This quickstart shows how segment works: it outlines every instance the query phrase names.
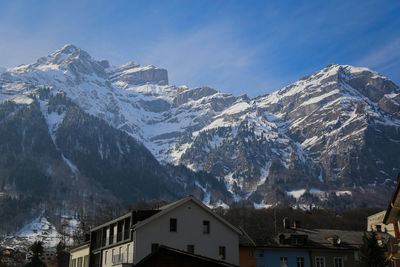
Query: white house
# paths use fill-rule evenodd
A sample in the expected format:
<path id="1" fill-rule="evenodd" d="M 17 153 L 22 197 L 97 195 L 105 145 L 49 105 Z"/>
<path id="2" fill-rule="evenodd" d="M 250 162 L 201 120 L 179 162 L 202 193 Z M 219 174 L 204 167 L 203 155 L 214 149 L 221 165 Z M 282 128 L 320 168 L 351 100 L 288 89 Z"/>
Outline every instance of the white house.
<path id="1" fill-rule="evenodd" d="M 91 266 L 128 266 L 136 264 L 158 247 L 158 245 L 162 245 L 233 264 L 239 266 L 239 238 L 241 231 L 216 214 L 201 202 L 192 196 L 184 198 L 155 210 L 137 211 L 132 212 L 92 229 L 91 234 Z"/>

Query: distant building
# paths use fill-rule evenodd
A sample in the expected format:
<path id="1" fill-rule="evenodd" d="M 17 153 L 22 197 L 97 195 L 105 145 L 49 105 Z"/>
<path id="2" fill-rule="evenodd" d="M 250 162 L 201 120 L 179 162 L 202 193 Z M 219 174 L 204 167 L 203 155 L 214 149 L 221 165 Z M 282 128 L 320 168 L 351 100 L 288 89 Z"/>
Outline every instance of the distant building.
<path id="1" fill-rule="evenodd" d="M 386 225 L 392 225 L 394 229 L 394 234 L 395 232 L 394 238 L 391 239 L 388 244 L 388 257 L 392 262 L 393 266 L 400 266 L 400 233 L 399 229 L 400 217 L 400 193 L 399 195 L 400 187 L 400 173 L 397 179 L 397 183 L 392 196 L 384 217 L 383 222 Z"/>
<path id="2" fill-rule="evenodd" d="M 242 232 L 212 211 L 200 201 L 190 196 L 154 210 L 148 210 L 134 211 L 92 229 L 90 236 L 90 267 L 109 266 L 131 266 L 138 263 L 153 252 L 157 250 L 160 245 L 200 256 L 235 265 L 239 265 L 239 237 Z"/>
<path id="3" fill-rule="evenodd" d="M 367 221 L 367 231 L 384 232 L 389 234 L 394 237 L 395 235 L 393 224 L 389 224 L 387 225 L 383 223 L 384 218 L 386 213 L 386 210 L 379 212 L 370 216 L 368 216 Z"/>
<path id="4" fill-rule="evenodd" d="M 278 234 L 273 242 L 257 247 L 257 267 L 335 267 L 358 266 L 359 262 L 359 249 L 362 243 L 362 239 L 364 232 L 354 231 L 347 231 L 331 229 L 285 229 L 285 232 Z"/>

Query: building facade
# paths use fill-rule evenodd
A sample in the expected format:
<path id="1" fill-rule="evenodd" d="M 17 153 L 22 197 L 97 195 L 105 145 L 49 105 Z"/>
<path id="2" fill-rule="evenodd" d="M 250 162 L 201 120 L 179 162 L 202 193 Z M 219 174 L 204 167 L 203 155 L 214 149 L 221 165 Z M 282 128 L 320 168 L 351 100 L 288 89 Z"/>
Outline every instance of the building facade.
<path id="1" fill-rule="evenodd" d="M 368 216 L 367 221 L 367 231 L 371 231 L 388 233 L 390 235 L 394 237 L 395 235 L 393 224 L 389 224 L 387 225 L 383 223 L 384 218 L 386 213 L 386 210 L 379 212 L 370 216 Z"/>
<path id="2" fill-rule="evenodd" d="M 69 266 L 72 267 L 88 267 L 89 265 L 90 245 L 89 241 L 71 249 L 70 250 L 70 255 Z"/>
<path id="3" fill-rule="evenodd" d="M 271 247 L 264 247 L 257 248 L 257 266 L 260 267 L 310 267 L 309 254 L 308 250 L 306 248 L 294 247 L 275 247 L 269 246 Z"/>
<path id="4" fill-rule="evenodd" d="M 239 265 L 239 238 L 241 231 L 210 210 L 210 209 L 194 197 L 190 196 L 154 210 L 134 211 L 92 229 L 90 245 L 90 267 L 106 266 L 131 266 L 138 263 L 161 245 L 230 264 Z"/>

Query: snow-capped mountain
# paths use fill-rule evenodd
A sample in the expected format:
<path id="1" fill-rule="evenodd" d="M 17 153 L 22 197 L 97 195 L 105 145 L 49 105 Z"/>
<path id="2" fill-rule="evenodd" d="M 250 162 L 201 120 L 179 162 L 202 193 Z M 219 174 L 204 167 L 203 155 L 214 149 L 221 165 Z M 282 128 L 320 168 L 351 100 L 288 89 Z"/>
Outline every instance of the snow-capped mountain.
<path id="1" fill-rule="evenodd" d="M 226 205 L 239 200 L 251 202 L 257 207 L 273 205 L 285 199 L 299 204 L 338 205 L 386 205 L 386 193 L 391 190 L 400 165 L 400 157 L 396 154 L 400 147 L 400 88 L 388 79 L 369 69 L 343 65 L 331 65 L 276 92 L 251 99 L 245 95 L 236 97 L 208 87 L 192 88 L 168 85 L 167 70 L 153 66 L 141 66 L 132 61 L 119 67 L 110 65 L 106 60 L 95 60 L 86 52 L 72 45 L 67 45 L 32 64 L 5 69 L 0 72 L 0 121 L 4 134 L 14 131 L 12 147 L 0 139 L 2 158 L 0 168 L 3 174 L 0 178 L 2 195 L 18 198 L 25 192 L 19 188 L 15 174 L 20 166 L 21 158 L 30 162 L 44 184 L 54 180 L 65 185 L 64 192 L 56 196 L 67 197 L 68 201 L 58 200 L 71 206 L 77 205 L 76 199 L 83 198 L 88 204 L 95 194 L 102 201 L 130 201 L 143 198 L 159 198 L 172 199 L 187 194 L 194 194 L 210 205 Z M 17 161 L 10 165 L 10 158 Z M 76 186 L 82 189 L 74 192 Z"/>

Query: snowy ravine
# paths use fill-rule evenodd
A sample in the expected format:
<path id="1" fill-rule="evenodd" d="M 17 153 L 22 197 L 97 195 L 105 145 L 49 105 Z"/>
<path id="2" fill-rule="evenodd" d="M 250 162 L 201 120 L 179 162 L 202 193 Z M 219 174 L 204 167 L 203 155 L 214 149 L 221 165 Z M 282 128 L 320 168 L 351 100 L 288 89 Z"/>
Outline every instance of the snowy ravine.
<path id="1" fill-rule="evenodd" d="M 391 190 L 400 165 L 400 159 L 392 156 L 400 147 L 400 91 L 397 85 L 372 70 L 345 65 L 331 65 L 276 92 L 251 99 L 245 95 L 238 97 L 206 87 L 193 88 L 169 85 L 167 71 L 151 65 L 145 66 L 130 62 L 119 67 L 110 65 L 107 60 L 97 61 L 86 52 L 72 45 L 67 45 L 34 63 L 3 70 L 0 75 L 0 98 L 2 102 L 9 100 L 22 105 L 30 105 L 37 94 L 36 89 L 41 86 L 50 89 L 50 95 L 63 94 L 87 113 L 105 121 L 112 127 L 123 131 L 144 144 L 162 164 L 184 165 L 193 171 L 204 171 L 212 175 L 225 186 L 233 201 L 249 201 L 257 207 L 268 207 L 288 198 L 295 202 L 329 201 L 352 197 L 360 203 L 368 203 L 368 198 L 363 195 L 366 190 L 372 195 Z M 203 201 L 210 205 L 227 205 L 215 193 L 212 185 L 203 181 L 194 181 L 193 185 L 202 192 Z M 45 99 L 39 102 L 54 142 L 54 132 L 61 123 L 65 114 L 61 111 L 57 113 L 46 109 L 48 104 Z M 63 158 L 74 174 L 80 171 L 75 164 L 63 154 Z M 316 195 L 310 192 L 315 189 L 328 193 Z M 380 197 L 378 205 L 383 203 Z"/>
<path id="2" fill-rule="evenodd" d="M 72 217 L 68 216 L 63 216 L 63 234 L 60 233 L 48 220 L 45 216 L 41 215 L 26 225 L 18 232 L 14 235 L 6 237 L 1 243 L 2 247 L 10 248 L 15 250 L 27 252 L 29 251 L 29 247 L 36 241 L 40 241 L 43 243 L 45 250 L 54 250 L 60 241 L 71 247 L 73 243 L 73 235 L 78 226 L 78 220 Z"/>

